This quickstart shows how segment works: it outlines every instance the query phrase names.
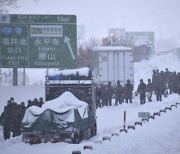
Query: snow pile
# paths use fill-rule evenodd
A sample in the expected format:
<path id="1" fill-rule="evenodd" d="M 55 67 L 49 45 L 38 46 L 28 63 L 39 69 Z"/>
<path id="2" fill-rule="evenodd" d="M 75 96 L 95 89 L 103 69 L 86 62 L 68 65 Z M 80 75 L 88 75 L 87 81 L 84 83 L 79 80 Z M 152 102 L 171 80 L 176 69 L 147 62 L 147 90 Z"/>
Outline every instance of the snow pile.
<path id="1" fill-rule="evenodd" d="M 87 114 L 88 109 L 88 105 L 86 102 L 82 101 L 81 101 L 77 98 L 70 92 L 67 91 L 62 94 L 62 95 L 57 98 L 50 101 L 45 102 L 41 108 L 36 106 L 32 106 L 28 108 L 27 109 L 24 116 L 23 121 L 23 123 L 32 123 L 36 120 L 38 116 L 44 112 L 49 109 L 53 111 L 62 115 L 62 117 L 64 113 L 65 114 L 70 111 L 70 115 L 69 113 L 67 118 L 66 116 L 66 122 L 74 122 L 74 109 L 77 109 L 82 119 L 83 118 L 87 118 L 88 116 L 88 112 Z"/>

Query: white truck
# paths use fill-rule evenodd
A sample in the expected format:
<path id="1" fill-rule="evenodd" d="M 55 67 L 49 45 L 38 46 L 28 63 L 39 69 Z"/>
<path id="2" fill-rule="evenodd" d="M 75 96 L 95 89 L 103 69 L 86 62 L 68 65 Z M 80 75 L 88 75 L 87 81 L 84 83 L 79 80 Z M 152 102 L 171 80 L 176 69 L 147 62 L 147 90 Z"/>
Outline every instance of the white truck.
<path id="1" fill-rule="evenodd" d="M 93 47 L 93 51 L 95 56 L 94 59 L 94 66 L 93 75 L 96 82 L 99 83 L 107 84 L 107 82 L 111 81 L 112 85 L 116 85 L 117 81 L 119 80 L 122 86 L 123 85 L 124 86 L 125 85 L 127 80 L 129 79 L 133 85 L 134 81 L 134 70 L 133 53 L 132 49 L 128 47 L 118 46 L 96 46 L 98 47 Z"/>

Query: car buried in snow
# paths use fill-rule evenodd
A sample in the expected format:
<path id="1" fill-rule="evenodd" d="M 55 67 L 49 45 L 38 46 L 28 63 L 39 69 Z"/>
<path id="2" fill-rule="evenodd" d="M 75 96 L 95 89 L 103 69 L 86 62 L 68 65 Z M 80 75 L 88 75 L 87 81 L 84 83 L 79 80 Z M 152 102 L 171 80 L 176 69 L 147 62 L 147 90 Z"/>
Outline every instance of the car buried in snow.
<path id="1" fill-rule="evenodd" d="M 65 70 L 59 71 L 54 74 L 53 73 L 47 76 L 45 85 L 46 97 L 46 101 L 41 108 L 34 106 L 29 107 L 26 111 L 23 119 L 22 126 L 22 138 L 24 142 L 32 144 L 36 143 L 47 142 L 59 142 L 78 143 L 84 139 L 88 139 L 96 135 L 97 128 L 96 123 L 96 92 L 92 77 L 91 72 L 89 68 L 80 68 L 82 69 Z"/>

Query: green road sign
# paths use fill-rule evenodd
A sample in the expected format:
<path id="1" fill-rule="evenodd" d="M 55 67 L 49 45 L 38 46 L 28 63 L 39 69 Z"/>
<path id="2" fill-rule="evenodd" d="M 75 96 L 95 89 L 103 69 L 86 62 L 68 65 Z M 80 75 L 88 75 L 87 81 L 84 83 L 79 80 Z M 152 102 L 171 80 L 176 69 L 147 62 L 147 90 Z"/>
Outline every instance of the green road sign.
<path id="1" fill-rule="evenodd" d="M 8 68 L 9 67 L 15 67 L 19 68 L 23 67 L 30 68 L 76 68 L 77 46 L 77 27 L 76 16 L 72 15 L 23 15 L 17 14 L 19 15 L 0 15 L 0 67 Z"/>
<path id="2" fill-rule="evenodd" d="M 154 50 L 154 32 L 126 32 L 126 37 L 129 41 L 133 43 L 139 42 L 143 43 L 141 42 L 147 42 L 145 43 L 151 44 L 151 45 Z"/>

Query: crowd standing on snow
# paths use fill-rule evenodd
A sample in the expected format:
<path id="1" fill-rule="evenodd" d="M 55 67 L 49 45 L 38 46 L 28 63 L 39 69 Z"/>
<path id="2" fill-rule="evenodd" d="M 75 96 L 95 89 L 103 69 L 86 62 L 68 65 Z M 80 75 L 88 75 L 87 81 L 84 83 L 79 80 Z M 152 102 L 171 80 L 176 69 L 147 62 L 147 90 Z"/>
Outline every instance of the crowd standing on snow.
<path id="1" fill-rule="evenodd" d="M 167 97 L 168 94 L 176 93 L 180 94 L 180 72 L 176 73 L 177 72 L 170 72 L 167 67 L 165 71 L 153 70 L 152 77 L 148 79 L 147 84 L 141 79 L 136 91 L 133 94 L 134 88 L 133 90 L 133 86 L 130 82 L 130 80 L 127 80 L 127 82 L 124 87 L 120 83 L 120 81 L 117 81 L 117 83 L 115 87 L 112 86 L 110 81 L 109 83 L 108 81 L 108 85 L 102 84 L 100 84 L 100 87 L 97 87 L 97 107 L 110 106 L 112 105 L 112 101 L 114 98 L 115 102 L 114 105 L 118 105 L 124 103 L 122 102 L 129 103 L 133 103 L 132 100 L 133 95 L 137 96 L 139 94 L 140 104 L 145 104 L 147 98 L 148 102 L 152 102 L 152 94 L 156 94 L 156 101 L 162 101 L 162 96 Z"/>
<path id="2" fill-rule="evenodd" d="M 7 101 L 7 105 L 4 108 L 4 110 L 2 114 L 1 113 L 0 121 L 2 126 L 3 124 L 3 129 L 4 139 L 6 140 L 10 138 L 11 134 L 12 134 L 13 138 L 14 137 L 21 135 L 21 126 L 22 122 L 26 109 L 27 108 L 33 105 L 40 107 L 44 104 L 42 96 L 39 100 L 36 97 L 33 101 L 29 100 L 28 99 L 28 103 L 27 107 L 26 107 L 24 102 L 21 102 L 21 104 L 18 104 L 15 102 L 13 97 L 11 97 L 10 100 Z"/>
<path id="3" fill-rule="evenodd" d="M 174 72 L 170 72 L 166 67 L 166 71 L 153 70 L 153 72 L 152 77 L 148 79 L 147 84 L 141 79 L 139 84 L 137 88 L 133 94 L 134 88 L 134 87 L 130 81 L 131 80 L 127 80 L 127 83 L 123 87 L 120 82 L 121 81 L 117 81 L 117 83 L 115 87 L 113 87 L 109 81 L 107 85 L 101 84 L 100 83 L 100 87 L 97 87 L 97 107 L 110 106 L 114 105 L 116 106 L 123 103 L 133 103 L 132 99 L 133 95 L 138 96 L 139 94 L 140 104 L 145 104 L 146 100 L 147 99 L 150 103 L 152 100 L 152 95 L 155 94 L 156 96 L 156 101 L 162 101 L 162 96 L 167 97 L 168 94 L 176 93 L 180 94 L 180 72 L 178 73 Z M 21 134 L 21 125 L 25 112 L 26 109 L 27 108 L 34 105 L 40 107 L 44 104 L 42 96 L 39 100 L 37 98 L 34 98 L 33 102 L 32 100 L 28 100 L 26 108 L 25 104 L 23 101 L 20 105 L 15 102 L 13 97 L 12 97 L 7 101 L 7 105 L 4 107 L 4 111 L 1 115 L 0 120 L 2 126 L 3 124 L 3 130 L 4 138 L 5 140 L 10 138 L 11 134 L 11 132 L 13 137 L 18 136 Z M 113 98 L 115 101 L 115 103 L 112 103 Z"/>

